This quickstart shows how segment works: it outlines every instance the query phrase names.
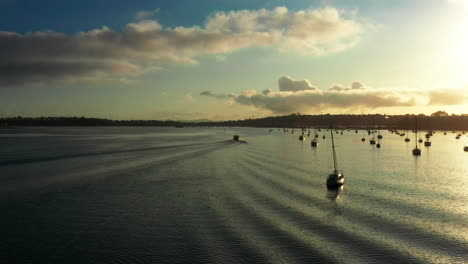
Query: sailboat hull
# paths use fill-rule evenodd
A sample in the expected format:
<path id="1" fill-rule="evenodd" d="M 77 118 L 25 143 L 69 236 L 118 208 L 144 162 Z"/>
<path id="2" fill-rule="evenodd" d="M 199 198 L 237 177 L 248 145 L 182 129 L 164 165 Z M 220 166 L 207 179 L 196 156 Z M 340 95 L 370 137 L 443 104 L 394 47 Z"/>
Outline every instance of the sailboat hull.
<path id="1" fill-rule="evenodd" d="M 326 183 L 327 187 L 332 188 L 334 188 L 342 186 L 344 183 L 344 175 L 343 175 L 340 173 L 331 173 L 328 178 Z"/>

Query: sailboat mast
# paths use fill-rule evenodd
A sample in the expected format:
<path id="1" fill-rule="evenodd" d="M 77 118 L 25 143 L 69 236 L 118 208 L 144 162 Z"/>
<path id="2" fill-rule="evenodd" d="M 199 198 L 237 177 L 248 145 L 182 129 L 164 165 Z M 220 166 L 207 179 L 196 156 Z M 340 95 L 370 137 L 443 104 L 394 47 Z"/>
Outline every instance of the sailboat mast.
<path id="1" fill-rule="evenodd" d="M 333 130 L 331 123 L 330 124 L 330 130 L 332 142 L 332 149 L 334 165 L 334 171 L 337 172 L 337 168 L 336 155 L 334 143 Z"/>
<path id="2" fill-rule="evenodd" d="M 417 116 L 415 119 L 415 147 L 417 148 L 418 139 L 417 136 L 418 138 L 418 133 L 417 120 Z"/>

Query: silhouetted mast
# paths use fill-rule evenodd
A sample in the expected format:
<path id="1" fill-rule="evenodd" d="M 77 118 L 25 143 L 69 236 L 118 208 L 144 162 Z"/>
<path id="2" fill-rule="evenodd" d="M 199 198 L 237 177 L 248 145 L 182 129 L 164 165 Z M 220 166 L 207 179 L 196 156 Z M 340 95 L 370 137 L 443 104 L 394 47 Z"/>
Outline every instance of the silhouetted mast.
<path id="1" fill-rule="evenodd" d="M 415 148 L 419 147 L 417 146 L 418 142 L 417 140 L 419 139 L 417 139 L 418 135 L 418 128 L 417 117 L 415 117 Z"/>
<path id="2" fill-rule="evenodd" d="M 334 165 L 334 172 L 338 172 L 337 167 L 336 155 L 334 143 L 333 130 L 331 120 L 330 122 L 330 130 L 332 142 L 332 150 Z"/>

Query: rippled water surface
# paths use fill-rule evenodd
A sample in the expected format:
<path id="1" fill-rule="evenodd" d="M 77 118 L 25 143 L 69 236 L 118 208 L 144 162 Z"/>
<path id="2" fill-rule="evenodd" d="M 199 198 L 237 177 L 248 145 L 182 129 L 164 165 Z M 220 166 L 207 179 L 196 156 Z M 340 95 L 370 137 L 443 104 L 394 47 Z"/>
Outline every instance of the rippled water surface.
<path id="1" fill-rule="evenodd" d="M 330 134 L 323 140 L 321 131 L 318 148 L 312 148 L 308 136 L 305 141 L 298 141 L 298 130 L 293 134 L 276 130 L 245 128 L 140 128 L 136 127 L 94 128 L 21 128 L 0 130 L 0 263 L 468 263 L 468 152 L 463 152 L 463 145 L 468 143 L 467 135 L 456 141 L 455 134 L 438 132 L 432 138 L 433 147 L 422 147 L 422 155 L 416 158 L 410 154 L 415 142 L 405 143 L 401 137 L 383 131 L 382 149 L 378 149 L 360 140 L 364 132 L 345 131 L 343 136 L 335 133 L 339 166 L 347 177 L 344 189 L 335 191 L 326 190 L 325 181 L 332 168 Z M 246 139 L 248 144 L 229 141 L 235 133 Z"/>

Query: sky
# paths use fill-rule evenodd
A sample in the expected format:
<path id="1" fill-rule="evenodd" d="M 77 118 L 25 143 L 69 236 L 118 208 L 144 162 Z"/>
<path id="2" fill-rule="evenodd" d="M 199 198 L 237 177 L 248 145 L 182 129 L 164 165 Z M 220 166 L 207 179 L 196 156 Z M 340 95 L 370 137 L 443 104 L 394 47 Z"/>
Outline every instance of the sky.
<path id="1" fill-rule="evenodd" d="M 36 0 L 0 0 L 0 117 L 21 116 L 79 116 L 120 119 L 198 120 L 224 120 L 254 118 L 295 113 L 308 114 L 332 113 L 347 114 L 373 113 L 396 114 L 428 114 L 440 110 L 455 114 L 468 113 L 468 0 L 299 0 L 287 1 L 265 0 L 226 0 L 170 1 L 146 0 L 124 1 L 84 0 L 78 1 Z"/>

